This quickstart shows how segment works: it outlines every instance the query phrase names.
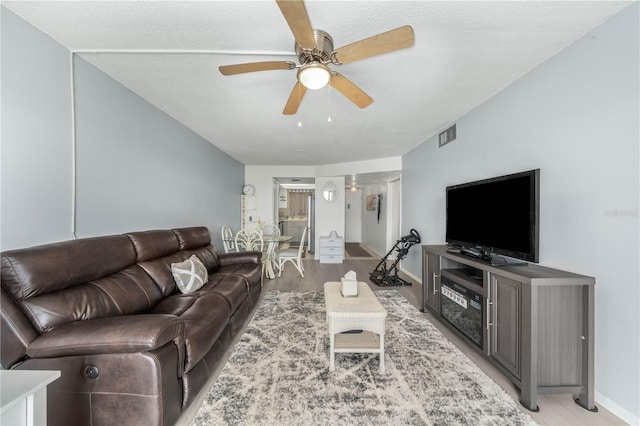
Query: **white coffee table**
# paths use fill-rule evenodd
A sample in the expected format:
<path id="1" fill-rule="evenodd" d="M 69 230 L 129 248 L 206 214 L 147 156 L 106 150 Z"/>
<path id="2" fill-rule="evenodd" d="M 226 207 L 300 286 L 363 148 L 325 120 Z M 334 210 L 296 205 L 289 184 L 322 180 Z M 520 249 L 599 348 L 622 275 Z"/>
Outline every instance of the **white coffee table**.
<path id="1" fill-rule="evenodd" d="M 324 287 L 326 310 L 326 317 L 329 329 L 330 341 L 330 371 L 335 370 L 335 353 L 378 353 L 380 361 L 380 371 L 384 373 L 384 340 L 386 311 L 379 302 L 374 293 L 365 282 L 358 282 L 358 297 L 341 297 L 341 282 L 325 282 Z M 362 330 L 362 333 L 342 333 L 350 330 Z"/>

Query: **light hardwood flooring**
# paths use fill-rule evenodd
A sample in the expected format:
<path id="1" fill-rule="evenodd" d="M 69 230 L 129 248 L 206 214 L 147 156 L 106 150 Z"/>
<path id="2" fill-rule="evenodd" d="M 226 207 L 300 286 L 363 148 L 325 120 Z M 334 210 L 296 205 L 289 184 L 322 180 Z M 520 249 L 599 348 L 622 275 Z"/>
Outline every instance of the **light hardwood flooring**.
<path id="1" fill-rule="evenodd" d="M 263 283 L 263 294 L 268 291 L 322 291 L 324 281 L 337 281 L 349 271 L 353 270 L 357 275 L 359 281 L 367 282 L 374 291 L 391 287 L 379 287 L 369 281 L 369 273 L 375 269 L 381 259 L 374 257 L 370 259 L 363 258 L 347 259 L 342 264 L 321 264 L 308 254 L 303 261 L 306 276 L 302 278 L 292 265 L 286 265 L 281 277 L 271 280 L 265 279 Z M 627 424 L 600 405 L 596 414 L 583 409 L 575 403 L 570 395 L 555 394 L 553 395 L 538 395 L 538 403 L 541 410 L 537 413 L 529 412 L 523 407 L 539 425 L 622 425 Z M 450 340 L 481 369 L 518 402 L 519 389 L 508 380 L 500 371 L 484 358 L 468 343 L 453 333 L 430 313 L 422 313 Z M 195 416 L 197 409 L 206 394 L 206 390 L 213 384 L 224 363 L 220 364 L 195 402 L 181 417 L 179 424 L 189 424 Z M 394 287 L 411 303 L 420 309 L 421 285 L 402 273 L 402 278 L 413 283 L 410 287 Z M 232 348 L 225 355 L 226 359 L 232 353 Z"/>

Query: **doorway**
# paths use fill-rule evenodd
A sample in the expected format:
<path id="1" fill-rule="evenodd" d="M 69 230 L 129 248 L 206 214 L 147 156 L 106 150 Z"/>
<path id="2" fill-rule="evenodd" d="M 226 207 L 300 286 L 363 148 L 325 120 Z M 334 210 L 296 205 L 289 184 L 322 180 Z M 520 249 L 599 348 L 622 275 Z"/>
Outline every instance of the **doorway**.
<path id="1" fill-rule="evenodd" d="M 401 178 L 388 182 L 388 208 L 389 214 L 387 218 L 388 222 L 387 233 L 387 247 L 390 248 L 394 246 L 401 236 Z"/>

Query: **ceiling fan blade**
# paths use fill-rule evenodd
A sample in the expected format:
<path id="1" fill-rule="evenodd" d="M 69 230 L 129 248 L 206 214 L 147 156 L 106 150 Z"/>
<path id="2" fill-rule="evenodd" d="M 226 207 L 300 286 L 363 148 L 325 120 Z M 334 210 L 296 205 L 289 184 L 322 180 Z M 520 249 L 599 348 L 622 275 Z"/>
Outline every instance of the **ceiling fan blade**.
<path id="1" fill-rule="evenodd" d="M 334 53 L 333 57 L 340 63 L 344 64 L 371 57 L 409 47 L 414 44 L 414 35 L 412 27 L 407 25 L 353 43 L 338 49 Z"/>
<path id="2" fill-rule="evenodd" d="M 232 75 L 259 71 L 284 69 L 285 70 L 296 68 L 296 64 L 289 61 L 268 61 L 264 62 L 259 62 L 220 66 L 219 69 L 223 75 Z"/>
<path id="3" fill-rule="evenodd" d="M 338 73 L 334 72 L 330 81 L 330 85 L 345 96 L 357 106 L 360 108 L 364 108 L 370 105 L 373 101 L 373 99 L 357 86 L 345 77 Z"/>
<path id="4" fill-rule="evenodd" d="M 307 88 L 298 81 L 294 87 L 287 102 L 283 111 L 283 115 L 294 115 L 297 111 L 302 100 L 307 90 Z"/>
<path id="5" fill-rule="evenodd" d="M 312 49 L 316 48 L 316 43 L 312 28 L 303 1 L 301 0 L 276 0 L 277 3 L 291 30 L 298 45 L 304 49 Z"/>

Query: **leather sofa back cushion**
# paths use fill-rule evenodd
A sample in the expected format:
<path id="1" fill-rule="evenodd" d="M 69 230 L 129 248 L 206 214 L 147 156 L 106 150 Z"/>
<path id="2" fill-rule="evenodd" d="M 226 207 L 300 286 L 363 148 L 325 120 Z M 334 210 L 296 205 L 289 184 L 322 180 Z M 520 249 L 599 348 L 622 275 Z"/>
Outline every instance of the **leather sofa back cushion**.
<path id="1" fill-rule="evenodd" d="M 195 255 L 199 258 L 206 267 L 208 272 L 212 273 L 216 271 L 220 268 L 220 263 L 219 256 L 216 250 L 211 244 L 207 246 L 198 248 L 197 249 L 187 250 L 184 251 L 188 256 Z"/>
<path id="2" fill-rule="evenodd" d="M 183 228 L 173 229 L 173 231 L 176 235 L 179 241 L 180 249 L 185 250 L 193 249 L 209 245 L 211 240 L 208 228 L 204 227 L 191 227 L 189 228 Z"/>
<path id="3" fill-rule="evenodd" d="M 164 298 L 176 292 L 177 287 L 171 271 L 171 264 L 181 262 L 188 258 L 191 255 L 181 251 L 158 259 L 149 260 L 138 264 L 152 279 L 160 290 Z"/>
<path id="4" fill-rule="evenodd" d="M 124 234 L 130 239 L 134 246 L 137 254 L 137 261 L 142 262 L 163 257 L 178 252 L 180 248 L 177 236 L 172 230 L 153 230 L 151 231 L 136 232 Z"/>
<path id="5" fill-rule="evenodd" d="M 21 302 L 24 311 L 39 332 L 43 333 L 63 324 L 74 321 L 144 313 L 148 311 L 162 299 L 161 291 L 153 281 L 140 266 L 134 265 L 112 275 L 57 292 L 30 298 Z"/>
<path id="6" fill-rule="evenodd" d="M 10 251 L 2 253 L 1 263 L 2 273 L 2 284 L 13 296 L 19 302 L 33 297 L 68 288 L 107 276 L 134 264 L 136 260 L 136 254 L 133 246 L 128 238 L 122 235 L 114 235 L 61 242 L 24 249 Z"/>
<path id="7" fill-rule="evenodd" d="M 187 228 L 172 229 L 179 241 L 180 249 L 188 252 L 189 256 L 195 254 L 205 265 L 209 272 L 213 272 L 219 268 L 220 264 L 217 252 L 211 242 L 210 234 L 208 228 L 204 227 L 191 227 Z"/>

